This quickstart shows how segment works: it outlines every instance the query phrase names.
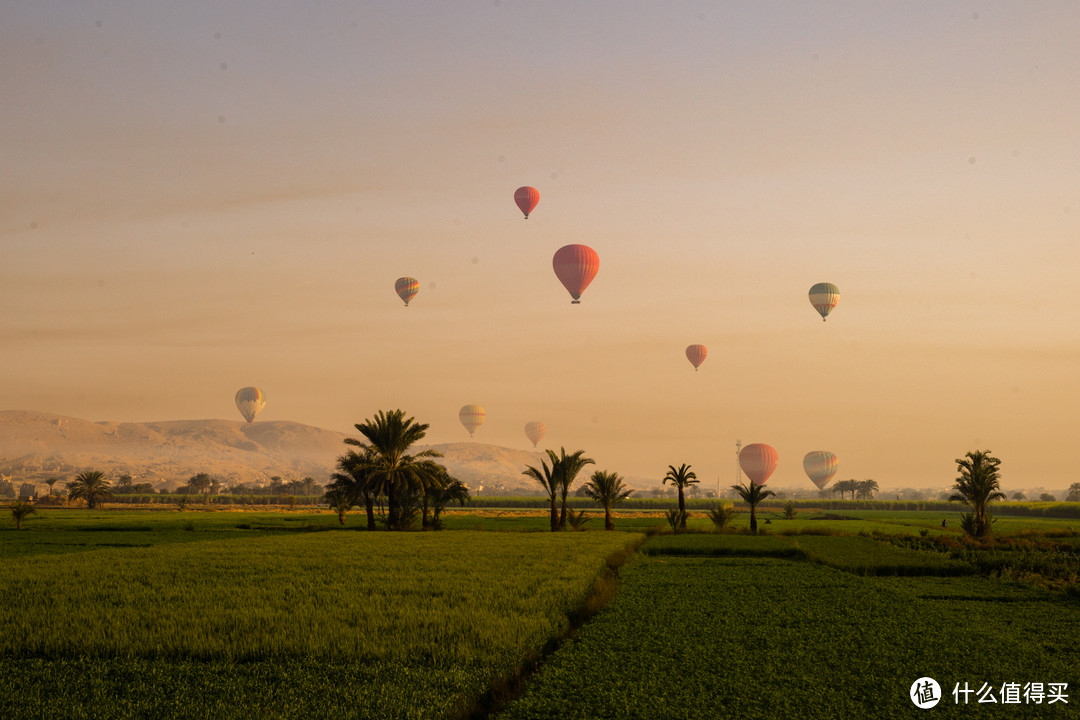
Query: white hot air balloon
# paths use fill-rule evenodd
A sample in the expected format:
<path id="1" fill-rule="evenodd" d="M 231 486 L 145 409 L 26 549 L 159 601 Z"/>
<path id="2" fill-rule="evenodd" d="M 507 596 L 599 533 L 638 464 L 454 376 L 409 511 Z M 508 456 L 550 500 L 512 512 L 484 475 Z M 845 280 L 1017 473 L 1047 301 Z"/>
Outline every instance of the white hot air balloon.
<path id="1" fill-rule="evenodd" d="M 468 431 L 472 438 L 474 433 L 485 422 L 486 413 L 481 405 L 471 404 L 462 407 L 459 412 L 459 419 L 462 424 Z"/>

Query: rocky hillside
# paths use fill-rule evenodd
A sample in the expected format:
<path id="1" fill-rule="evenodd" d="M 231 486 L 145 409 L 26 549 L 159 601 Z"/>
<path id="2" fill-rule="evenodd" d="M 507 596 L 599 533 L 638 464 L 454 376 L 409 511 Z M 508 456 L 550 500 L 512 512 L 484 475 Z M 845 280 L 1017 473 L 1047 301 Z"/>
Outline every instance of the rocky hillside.
<path id="1" fill-rule="evenodd" d="M 112 479 L 127 473 L 138 481 L 174 487 L 203 471 L 221 479 L 225 485 L 241 482 L 267 483 L 273 475 L 289 480 L 310 476 L 324 484 L 334 467 L 336 458 L 346 450 L 343 433 L 287 421 L 245 423 L 222 420 L 187 420 L 135 423 L 95 422 L 53 414 L 29 411 L 0 411 L 0 474 L 13 482 L 39 483 L 52 476 L 65 481 L 87 469 L 101 470 Z M 443 465 L 472 488 L 536 491 L 521 474 L 524 465 L 538 463 L 539 453 L 469 442 L 427 446 L 444 453 Z"/>

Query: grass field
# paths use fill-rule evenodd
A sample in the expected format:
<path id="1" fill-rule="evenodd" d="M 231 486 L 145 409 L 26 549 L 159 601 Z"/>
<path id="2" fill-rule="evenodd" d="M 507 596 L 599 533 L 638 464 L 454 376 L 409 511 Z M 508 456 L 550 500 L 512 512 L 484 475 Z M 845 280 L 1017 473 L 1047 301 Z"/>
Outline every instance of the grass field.
<path id="1" fill-rule="evenodd" d="M 861 537 L 684 535 L 654 537 L 643 546 L 645 554 L 622 570 L 620 590 L 614 601 L 550 658 L 522 694 L 497 716 L 505 720 L 524 718 L 883 718 L 914 717 L 921 713 L 906 696 L 913 681 L 926 675 L 936 679 L 947 694 L 933 716 L 1075 717 L 1075 697 L 1066 704 L 994 706 L 956 705 L 951 693 L 955 683 L 992 684 L 998 694 L 1004 683 L 1067 683 L 1074 692 L 1080 682 L 1080 648 L 1074 638 L 1080 623 L 1080 603 L 1061 594 L 982 577 L 954 576 L 947 559 Z"/>
<path id="2" fill-rule="evenodd" d="M 667 523 L 657 512 L 633 511 L 616 516 L 617 533 L 604 532 L 598 515 L 581 532 L 549 533 L 543 510 L 449 512 L 444 533 L 359 532 L 364 518 L 353 514 L 342 529 L 331 512 L 234 512 L 155 510 L 43 510 L 18 531 L 0 521 L 0 718 L 459 718 L 480 707 L 533 661 L 540 670 L 500 714 L 504 718 L 896 717 L 919 712 L 906 698 L 911 681 L 930 674 L 950 692 L 954 682 L 1066 682 L 1080 688 L 1080 657 L 1073 641 L 1080 619 L 1076 521 L 1039 517 L 1002 519 L 996 527 L 1001 542 L 989 548 L 960 543 L 956 528 L 940 528 L 940 512 L 857 510 L 844 513 L 802 511 L 791 521 L 773 515 L 762 536 L 697 532 L 651 537 L 622 570 L 615 600 L 558 646 L 611 557 Z M 1067 705 L 994 707 L 1010 717 L 1069 717 L 1080 695 Z M 958 717 L 986 713 L 984 706 L 956 707 L 950 694 L 933 713 Z M 707 519 L 692 518 L 691 530 L 712 529 Z"/>
<path id="3" fill-rule="evenodd" d="M 240 523 L 268 530 L 240 530 L 215 514 L 183 520 L 116 513 L 105 519 L 82 517 L 66 531 L 43 524 L 32 530 L 4 534 L 4 547 L 20 547 L 0 568 L 0 676 L 7 679 L 7 692 L 0 700 L 0 717 L 321 717 L 335 706 L 344 717 L 457 717 L 494 683 L 567 630 L 570 614 L 581 605 L 610 556 L 641 537 L 624 533 L 543 534 L 458 532 L 400 534 L 309 530 L 323 525 L 305 520 L 290 531 L 287 517 L 251 517 Z M 67 536 L 76 552 L 57 552 Z M 31 540 L 39 532 L 47 543 Z"/>

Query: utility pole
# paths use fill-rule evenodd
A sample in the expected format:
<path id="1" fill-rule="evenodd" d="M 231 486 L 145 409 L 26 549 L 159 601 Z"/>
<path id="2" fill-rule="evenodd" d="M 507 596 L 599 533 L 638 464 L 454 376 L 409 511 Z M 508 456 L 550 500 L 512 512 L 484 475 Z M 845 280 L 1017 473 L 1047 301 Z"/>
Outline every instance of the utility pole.
<path id="1" fill-rule="evenodd" d="M 736 457 L 736 484 L 741 484 L 742 482 L 741 464 L 740 463 L 739 458 L 741 451 L 742 445 L 741 440 L 737 440 L 735 445 L 736 447 L 735 455 Z"/>

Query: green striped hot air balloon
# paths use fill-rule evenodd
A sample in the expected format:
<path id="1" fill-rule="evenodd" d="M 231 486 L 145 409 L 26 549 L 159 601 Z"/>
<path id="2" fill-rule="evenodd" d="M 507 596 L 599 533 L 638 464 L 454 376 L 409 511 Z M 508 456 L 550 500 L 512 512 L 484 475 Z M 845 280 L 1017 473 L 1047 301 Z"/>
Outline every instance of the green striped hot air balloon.
<path id="1" fill-rule="evenodd" d="M 814 308 L 819 312 L 824 322 L 828 315 L 837 304 L 839 299 L 839 291 L 836 285 L 829 283 L 817 283 L 810 288 L 809 295 L 809 299 Z"/>

